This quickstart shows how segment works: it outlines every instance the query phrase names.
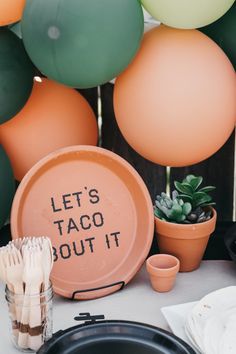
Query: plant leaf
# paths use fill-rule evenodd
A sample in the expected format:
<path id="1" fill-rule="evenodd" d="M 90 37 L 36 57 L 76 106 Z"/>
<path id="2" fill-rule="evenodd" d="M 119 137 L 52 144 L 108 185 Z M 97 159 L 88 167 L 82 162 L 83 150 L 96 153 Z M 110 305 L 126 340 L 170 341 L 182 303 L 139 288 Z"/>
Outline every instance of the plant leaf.
<path id="1" fill-rule="evenodd" d="M 186 216 L 183 214 L 182 214 L 175 220 L 179 223 L 183 223 L 186 219 Z"/>
<path id="2" fill-rule="evenodd" d="M 173 201 L 173 205 L 178 205 L 179 203 L 178 204 L 178 199 L 174 199 Z"/>
<path id="3" fill-rule="evenodd" d="M 188 203 L 184 203 L 183 208 L 182 206 L 183 213 L 185 216 L 189 215 L 192 210 L 192 208 L 191 204 L 187 202 Z"/>
<path id="4" fill-rule="evenodd" d="M 200 192 L 198 192 L 194 194 L 194 207 L 202 206 L 204 204 L 208 203 L 212 201 L 212 197 L 206 194 L 207 193 Z"/>
<path id="5" fill-rule="evenodd" d="M 182 208 L 181 206 L 177 204 L 173 204 L 173 206 L 171 210 L 168 211 L 170 212 L 166 215 L 171 219 L 175 220 L 179 219 L 182 214 Z"/>
<path id="6" fill-rule="evenodd" d="M 180 194 L 178 197 L 184 200 L 184 202 L 187 202 L 192 203 L 193 197 L 185 194 Z"/>
<path id="7" fill-rule="evenodd" d="M 179 192 L 184 194 L 191 195 L 193 194 L 193 190 L 190 184 L 186 183 L 181 183 L 177 181 L 174 182 L 175 187 Z"/>
<path id="8" fill-rule="evenodd" d="M 212 191 L 216 189 L 216 187 L 212 186 L 207 186 L 202 188 L 198 191 L 201 192 L 207 193 Z"/>
<path id="9" fill-rule="evenodd" d="M 190 175 L 192 174 L 186 176 L 186 178 L 181 182 L 186 183 L 186 182 L 190 184 L 191 184 L 192 179 L 195 178 L 195 175 Z"/>
<path id="10" fill-rule="evenodd" d="M 190 183 L 194 191 L 196 191 L 201 184 L 203 180 L 204 179 L 200 176 L 198 177 L 192 178 L 191 182 Z"/>
<path id="11" fill-rule="evenodd" d="M 213 206 L 217 204 L 214 202 L 208 202 L 210 203 L 205 203 L 201 205 L 202 208 L 210 206 Z"/>
<path id="12" fill-rule="evenodd" d="M 159 218 L 162 219 L 164 218 L 165 220 L 165 216 L 163 212 L 162 214 L 162 211 L 157 208 L 154 208 L 154 215 Z"/>
<path id="13" fill-rule="evenodd" d="M 172 207 L 173 203 L 171 199 L 169 198 L 167 199 L 166 197 L 165 202 L 167 207 L 170 208 Z"/>
<path id="14" fill-rule="evenodd" d="M 172 195 L 172 199 L 175 200 L 179 195 L 178 191 L 177 190 L 173 190 Z"/>
<path id="15" fill-rule="evenodd" d="M 169 218 L 171 214 L 171 210 L 173 209 L 168 209 L 167 207 L 163 206 L 162 205 L 161 210 L 168 218 Z"/>
<path id="16" fill-rule="evenodd" d="M 198 192 L 200 191 L 196 192 L 195 192 L 193 196 L 194 200 L 197 200 L 202 198 L 203 197 L 213 198 L 211 196 L 203 192 Z"/>
<path id="17" fill-rule="evenodd" d="M 161 206 L 165 205 L 165 202 L 163 198 L 160 200 L 160 204 Z"/>

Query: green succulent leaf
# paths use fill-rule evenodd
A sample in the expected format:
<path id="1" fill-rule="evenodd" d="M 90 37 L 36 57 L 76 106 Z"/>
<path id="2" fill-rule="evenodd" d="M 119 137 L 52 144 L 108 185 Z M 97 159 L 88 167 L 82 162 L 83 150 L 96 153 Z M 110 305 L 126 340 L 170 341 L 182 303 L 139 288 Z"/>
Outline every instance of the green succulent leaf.
<path id="1" fill-rule="evenodd" d="M 210 203 L 205 203 L 201 205 L 202 208 L 210 206 L 214 206 L 217 204 L 214 202 L 208 202 Z"/>
<path id="2" fill-rule="evenodd" d="M 186 216 L 182 214 L 175 220 L 179 223 L 182 223 L 186 220 Z"/>
<path id="3" fill-rule="evenodd" d="M 195 192 L 193 198 L 194 196 L 195 201 L 196 200 L 200 199 L 204 197 L 213 198 L 211 196 L 204 192 Z"/>
<path id="4" fill-rule="evenodd" d="M 161 199 L 160 201 L 160 205 L 163 206 L 165 206 L 165 199 Z"/>
<path id="5" fill-rule="evenodd" d="M 182 210 L 184 215 L 186 216 L 189 215 L 192 210 L 192 207 L 190 203 L 186 202 L 187 203 L 184 203 Z"/>
<path id="6" fill-rule="evenodd" d="M 195 193 L 194 197 L 194 201 L 195 207 L 202 206 L 204 204 L 208 203 L 212 201 L 212 197 L 208 195 L 207 194 L 202 192 L 197 192 L 199 193 Z"/>
<path id="7" fill-rule="evenodd" d="M 187 202 L 192 203 L 193 197 L 185 194 L 180 194 L 179 197 L 180 198 L 184 200 L 184 202 Z"/>
<path id="8" fill-rule="evenodd" d="M 162 206 L 161 210 L 169 219 L 171 212 L 172 208 L 170 209 L 166 208 L 168 207 Z"/>
<path id="9" fill-rule="evenodd" d="M 165 201 L 167 208 L 171 208 L 173 204 L 172 200 L 169 198 L 167 199 L 165 199 Z"/>
<path id="10" fill-rule="evenodd" d="M 177 190 L 174 190 L 172 193 L 172 199 L 174 200 L 179 197 L 179 194 Z"/>
<path id="11" fill-rule="evenodd" d="M 181 182 L 186 183 L 192 184 L 191 183 L 192 179 L 196 178 L 195 177 L 194 175 L 190 175 L 186 176 L 186 178 Z"/>
<path id="12" fill-rule="evenodd" d="M 182 214 L 182 208 L 181 206 L 177 204 L 173 204 L 173 206 L 171 210 L 170 210 L 168 214 L 169 214 L 168 217 L 173 220 L 177 220 L 176 221 L 180 219 Z"/>
<path id="13" fill-rule="evenodd" d="M 156 208 L 154 208 L 154 215 L 157 217 L 161 219 L 165 218 L 165 214 L 163 213 L 162 212 L 160 209 Z"/>
<path id="14" fill-rule="evenodd" d="M 216 187 L 212 186 L 207 186 L 202 188 L 198 191 L 201 192 L 208 193 L 216 189 Z"/>
<path id="15" fill-rule="evenodd" d="M 195 192 L 199 187 L 201 184 L 203 180 L 204 179 L 200 176 L 201 177 L 196 177 L 192 178 L 191 182 L 190 183 L 190 184 Z"/>
<path id="16" fill-rule="evenodd" d="M 178 207 L 179 203 L 179 199 L 175 199 L 173 202 L 173 205 L 177 205 Z"/>
<path id="17" fill-rule="evenodd" d="M 181 193 L 189 195 L 192 195 L 193 191 L 193 190 L 190 184 L 186 183 L 181 183 L 177 181 L 175 181 L 174 184 L 176 189 Z"/>
<path id="18" fill-rule="evenodd" d="M 160 202 L 161 205 L 167 207 L 166 200 L 167 199 L 162 199 Z"/>
<path id="19" fill-rule="evenodd" d="M 155 203 L 157 208 L 161 210 L 162 208 L 161 201 L 160 203 L 157 199 Z"/>

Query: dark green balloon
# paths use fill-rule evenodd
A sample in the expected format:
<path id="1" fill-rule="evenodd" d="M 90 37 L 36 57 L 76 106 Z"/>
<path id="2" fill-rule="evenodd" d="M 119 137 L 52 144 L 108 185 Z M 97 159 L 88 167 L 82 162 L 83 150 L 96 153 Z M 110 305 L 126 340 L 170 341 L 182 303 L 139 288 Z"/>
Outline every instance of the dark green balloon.
<path id="1" fill-rule="evenodd" d="M 142 8 L 139 0 L 27 0 L 22 22 L 22 36 L 27 51 L 35 66 L 44 74 L 50 78 L 69 86 L 79 88 L 90 88 L 104 83 L 114 78 L 126 68 L 136 54 L 142 38 L 144 25 Z"/>
<path id="2" fill-rule="evenodd" d="M 0 228 L 3 226 L 10 214 L 10 212 L 11 206 L 15 191 L 15 182 L 12 168 L 9 159 L 1 145 L 0 146 Z"/>
<path id="3" fill-rule="evenodd" d="M 0 124 L 8 120 L 17 114 L 23 107 L 28 99 L 32 89 L 34 72 L 34 67 L 27 55 L 22 42 L 10 29 L 2 28 L 0 30 Z"/>
<path id="4" fill-rule="evenodd" d="M 232 63 L 236 70 L 236 3 L 234 3 L 230 10 L 222 17 L 217 21 L 210 25 L 202 28 L 200 30 L 215 41 L 224 51 Z"/>

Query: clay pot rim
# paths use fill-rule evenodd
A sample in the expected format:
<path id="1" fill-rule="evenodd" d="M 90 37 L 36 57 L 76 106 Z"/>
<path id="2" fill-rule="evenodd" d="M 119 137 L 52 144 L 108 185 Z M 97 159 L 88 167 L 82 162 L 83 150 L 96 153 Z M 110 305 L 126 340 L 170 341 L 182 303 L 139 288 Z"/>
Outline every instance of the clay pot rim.
<path id="1" fill-rule="evenodd" d="M 155 254 L 147 259 L 146 262 L 146 268 L 148 273 L 153 276 L 160 277 L 174 277 L 178 272 L 180 268 L 180 262 L 178 258 L 172 255 L 168 254 Z M 156 267 L 151 264 L 151 260 L 155 258 L 161 258 L 159 257 L 166 258 L 170 258 L 176 261 L 176 263 L 173 267 L 165 268 L 160 268 Z"/>
<path id="2" fill-rule="evenodd" d="M 167 237 L 179 239 L 194 239 L 203 238 L 213 233 L 215 229 L 216 221 L 217 217 L 217 213 L 215 209 L 211 207 L 208 207 L 212 210 L 213 214 L 210 220 L 201 223 L 193 224 L 182 224 L 167 222 L 169 221 L 162 220 L 155 216 L 156 232 L 158 234 L 164 235 Z"/>
<path id="3" fill-rule="evenodd" d="M 155 215 L 154 214 L 155 219 L 157 219 L 160 224 L 166 224 L 175 225 L 177 227 L 182 228 L 182 227 L 190 229 L 194 226 L 196 226 L 200 227 L 200 226 L 209 224 L 213 221 L 212 220 L 216 219 L 217 215 L 216 209 L 210 206 L 209 209 L 212 210 L 213 214 L 211 218 L 208 220 L 200 223 L 192 224 L 182 224 L 168 221 L 164 220 L 163 220 L 159 218 Z"/>
<path id="4" fill-rule="evenodd" d="M 211 223 L 217 217 L 217 213 L 215 209 L 216 208 L 214 208 L 210 206 L 209 209 L 211 209 L 213 213 L 212 217 L 208 220 L 201 223 L 184 224 L 180 223 L 176 223 L 163 220 L 154 215 L 155 219 L 157 219 L 160 224 L 168 224 L 173 225 L 180 228 L 187 228 L 191 229 L 194 226 L 200 227 L 200 226 L 204 225 L 204 226 Z"/>

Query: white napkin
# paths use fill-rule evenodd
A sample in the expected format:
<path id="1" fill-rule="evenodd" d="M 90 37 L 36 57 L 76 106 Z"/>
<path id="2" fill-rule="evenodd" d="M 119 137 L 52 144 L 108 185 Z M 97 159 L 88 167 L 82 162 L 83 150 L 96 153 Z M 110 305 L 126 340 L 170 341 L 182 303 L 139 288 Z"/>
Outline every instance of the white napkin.
<path id="1" fill-rule="evenodd" d="M 203 354 L 236 354 L 236 286 L 232 286 L 218 290 L 207 295 L 199 301 L 188 315 L 185 325 L 185 330 L 189 339 L 196 348 Z"/>

